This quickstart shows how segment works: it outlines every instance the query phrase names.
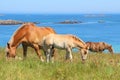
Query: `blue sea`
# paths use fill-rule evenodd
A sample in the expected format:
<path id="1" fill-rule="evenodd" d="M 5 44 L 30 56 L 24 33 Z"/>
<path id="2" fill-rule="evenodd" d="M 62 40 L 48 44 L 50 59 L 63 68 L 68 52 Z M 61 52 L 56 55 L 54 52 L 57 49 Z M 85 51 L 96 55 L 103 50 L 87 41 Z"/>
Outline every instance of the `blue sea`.
<path id="1" fill-rule="evenodd" d="M 15 20 L 27 22 L 39 22 L 41 23 L 35 25 L 42 26 L 49 26 L 53 28 L 58 34 L 72 34 L 77 36 L 82 39 L 82 40 L 86 42 L 86 41 L 99 42 L 105 42 L 112 45 L 114 50 L 114 52 L 119 53 L 120 51 L 120 14 L 63 14 L 65 15 L 61 14 L 2 14 L 4 15 L 0 15 L 0 20 L 6 20 L 10 19 L 11 20 Z M 14 32 L 17 28 L 21 26 L 22 25 L 0 25 L 0 47 L 5 47 L 7 42 L 8 42 Z M 75 21 L 79 21 L 83 23 L 75 24 L 58 24 L 58 22 L 61 22 L 66 20 Z"/>

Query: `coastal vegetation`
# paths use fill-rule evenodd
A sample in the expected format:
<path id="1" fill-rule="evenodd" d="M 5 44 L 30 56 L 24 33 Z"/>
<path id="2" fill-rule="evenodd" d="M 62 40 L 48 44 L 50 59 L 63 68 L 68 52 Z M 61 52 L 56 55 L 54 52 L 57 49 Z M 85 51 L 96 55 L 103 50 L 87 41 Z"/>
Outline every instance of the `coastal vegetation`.
<path id="1" fill-rule="evenodd" d="M 55 61 L 56 62 L 52 63 L 41 62 L 35 52 L 32 48 L 28 48 L 28 54 L 26 59 L 24 60 L 16 60 L 14 59 L 6 60 L 5 55 L 5 48 L 0 48 L 0 80 L 119 80 L 120 73 L 119 75 L 120 69 L 120 54 L 115 53 L 117 54 L 112 55 L 108 53 L 89 53 L 88 57 L 85 63 L 82 63 L 81 60 L 80 56 L 77 51 L 73 53 L 73 62 L 65 61 L 65 51 L 58 50 L 56 55 L 55 56 Z M 23 57 L 22 53 L 22 49 L 20 46 L 17 50 L 17 56 L 22 57 Z"/>

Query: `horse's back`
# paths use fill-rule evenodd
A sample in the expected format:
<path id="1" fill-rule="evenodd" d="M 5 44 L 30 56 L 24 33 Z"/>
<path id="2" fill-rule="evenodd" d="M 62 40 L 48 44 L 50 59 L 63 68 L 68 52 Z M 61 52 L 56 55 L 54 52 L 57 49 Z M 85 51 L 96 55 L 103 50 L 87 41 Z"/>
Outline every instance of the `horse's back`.
<path id="1" fill-rule="evenodd" d="M 75 43 L 76 45 L 78 41 L 80 44 L 82 43 L 86 45 L 87 44 L 83 43 L 84 42 L 78 39 L 76 39 L 78 38 L 73 35 L 69 34 L 64 35 L 62 34 L 50 34 L 46 36 L 43 41 L 47 44 L 55 44 L 61 46 L 59 45 L 63 46 L 61 45 L 68 46 L 68 45 L 74 47 L 75 45 Z"/>
<path id="2" fill-rule="evenodd" d="M 45 36 L 43 40 L 44 40 L 46 44 L 54 44 L 52 43 L 57 44 L 64 44 L 71 43 L 72 42 L 70 38 L 69 39 L 69 35 L 65 35 L 55 34 L 50 34 L 46 36 Z"/>
<path id="3" fill-rule="evenodd" d="M 21 39 L 21 42 L 25 42 L 33 44 L 31 43 L 38 43 L 42 41 L 43 37 L 47 35 L 53 33 L 51 34 L 55 34 L 55 33 L 54 29 L 53 29 L 49 27 L 39 27 L 37 26 L 33 23 L 26 23 L 24 24 L 17 30 L 15 35 L 17 36 L 13 36 L 18 38 L 20 38 L 15 40 L 17 41 Z"/>
<path id="4" fill-rule="evenodd" d="M 35 27 L 34 30 L 33 28 L 31 32 L 30 30 L 30 35 L 29 36 L 32 40 L 33 42 L 38 43 L 42 41 L 43 37 L 47 36 L 49 34 L 56 34 L 56 33 L 52 28 L 48 27 Z"/>
<path id="5" fill-rule="evenodd" d="M 71 39 L 72 38 L 68 35 L 64 35 L 56 34 L 48 34 L 50 35 L 46 36 L 46 39 L 53 39 L 55 41 L 63 41 L 61 42 L 66 41 L 68 40 L 69 42 Z"/>
<path id="6" fill-rule="evenodd" d="M 103 42 L 86 42 L 87 45 L 92 46 L 103 46 L 107 43 Z"/>

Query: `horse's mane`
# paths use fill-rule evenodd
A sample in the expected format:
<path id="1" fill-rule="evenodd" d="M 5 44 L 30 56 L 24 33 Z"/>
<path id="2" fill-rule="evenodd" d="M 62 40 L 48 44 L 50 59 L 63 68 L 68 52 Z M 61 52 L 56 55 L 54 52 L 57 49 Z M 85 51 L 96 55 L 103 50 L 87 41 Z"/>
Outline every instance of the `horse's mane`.
<path id="1" fill-rule="evenodd" d="M 78 37 L 74 35 L 70 35 L 71 37 L 77 41 L 82 42 L 84 44 L 86 43 Z"/>
<path id="2" fill-rule="evenodd" d="M 31 26 L 29 25 L 34 26 L 35 26 L 34 23 L 25 23 L 21 25 L 13 34 L 11 38 L 8 43 L 12 43 L 14 36 L 16 35 L 22 30 L 26 27 Z"/>

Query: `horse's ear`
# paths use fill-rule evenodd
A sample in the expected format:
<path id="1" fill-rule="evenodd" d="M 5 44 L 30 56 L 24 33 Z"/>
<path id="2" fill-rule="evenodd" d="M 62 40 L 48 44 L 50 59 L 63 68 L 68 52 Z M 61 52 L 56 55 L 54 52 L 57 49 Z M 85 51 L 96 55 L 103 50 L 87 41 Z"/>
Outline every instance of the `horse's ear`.
<path id="1" fill-rule="evenodd" d="M 11 44 L 7 43 L 7 48 L 10 49 L 10 45 Z"/>

